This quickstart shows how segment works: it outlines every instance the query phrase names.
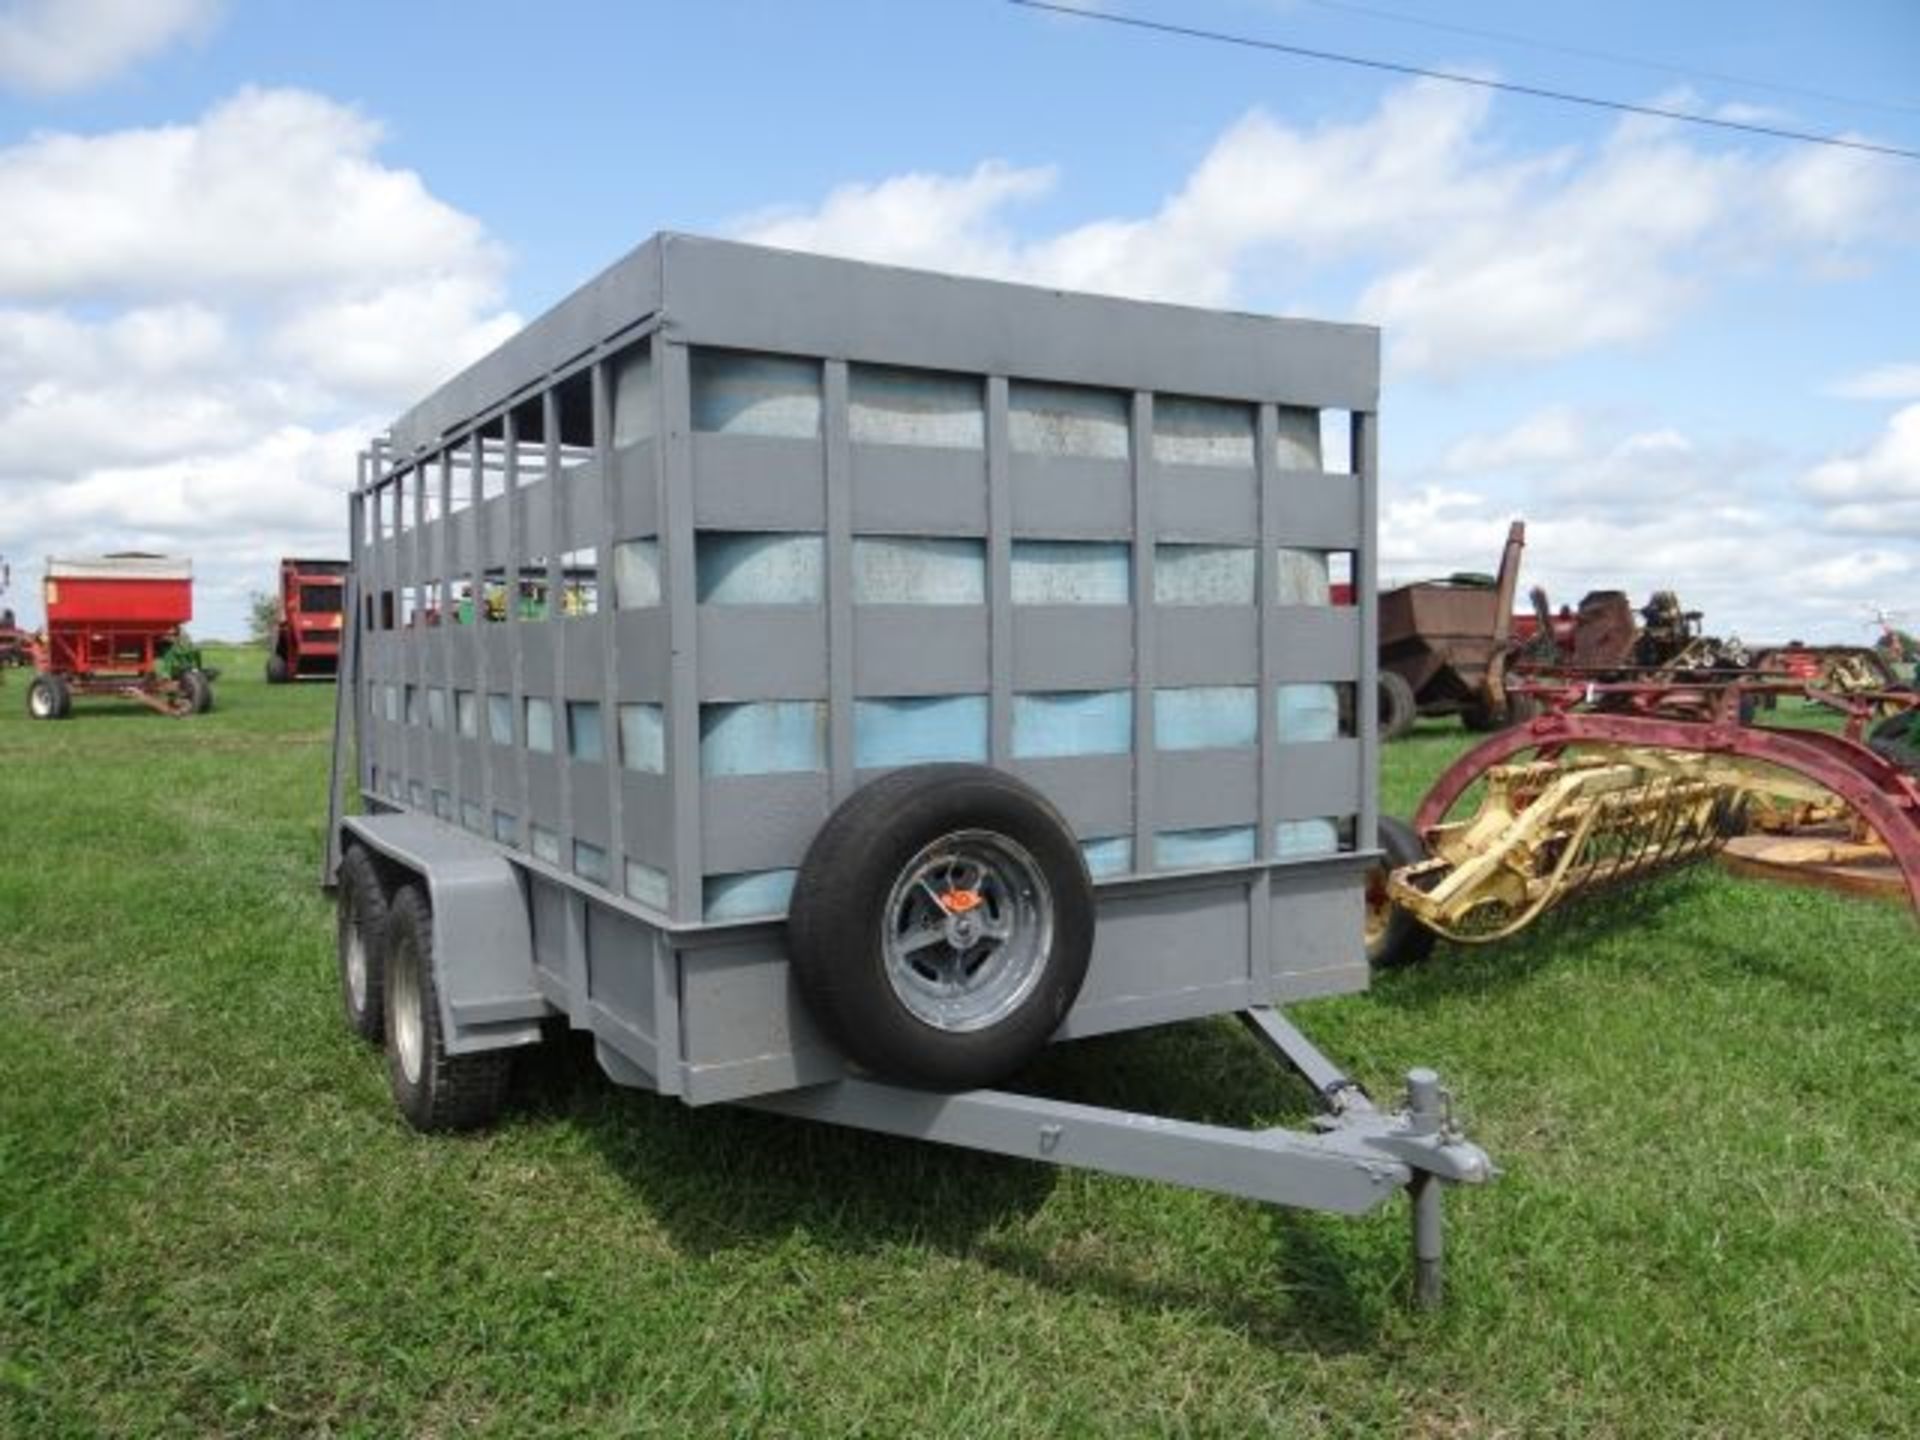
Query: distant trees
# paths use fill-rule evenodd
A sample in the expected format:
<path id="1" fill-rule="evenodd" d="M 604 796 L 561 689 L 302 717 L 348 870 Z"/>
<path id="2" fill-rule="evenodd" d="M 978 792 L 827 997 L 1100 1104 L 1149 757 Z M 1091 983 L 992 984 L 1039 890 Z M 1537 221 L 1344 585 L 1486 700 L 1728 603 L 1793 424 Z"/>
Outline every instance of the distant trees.
<path id="1" fill-rule="evenodd" d="M 249 595 L 249 634 L 252 642 L 271 646 L 282 618 L 280 602 L 277 595 L 256 590 Z"/>

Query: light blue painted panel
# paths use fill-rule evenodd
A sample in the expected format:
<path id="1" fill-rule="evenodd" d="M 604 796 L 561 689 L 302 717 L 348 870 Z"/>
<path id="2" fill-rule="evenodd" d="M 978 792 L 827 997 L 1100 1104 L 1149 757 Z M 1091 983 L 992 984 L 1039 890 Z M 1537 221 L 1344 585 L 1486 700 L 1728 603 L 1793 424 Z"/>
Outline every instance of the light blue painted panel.
<path id="1" fill-rule="evenodd" d="M 1125 460 L 1129 455 L 1129 397 L 1119 391 L 1013 380 L 1009 392 L 1009 442 L 1016 453 Z"/>
<path id="2" fill-rule="evenodd" d="M 658 606 L 661 602 L 661 586 L 658 542 L 656 538 L 644 538 L 620 542 L 613 548 L 613 568 L 616 608 L 626 609 Z"/>
<path id="3" fill-rule="evenodd" d="M 1186 606 L 1252 605 L 1255 601 L 1257 552 L 1253 547 L 1170 543 L 1162 543 L 1155 547 L 1155 602 L 1163 606 Z"/>
<path id="4" fill-rule="evenodd" d="M 630 898 L 663 911 L 668 908 L 669 896 L 668 878 L 663 870 L 629 859 L 625 866 L 625 889 Z"/>
<path id="5" fill-rule="evenodd" d="M 809 439 L 817 439 L 821 432 L 821 366 L 818 360 L 775 355 L 696 348 L 690 357 L 692 427 L 700 432 Z"/>
<path id="6" fill-rule="evenodd" d="M 1014 604 L 1051 605 L 1078 604 L 1103 605 L 1126 605 L 1131 595 L 1131 547 L 1124 542 L 1017 540 L 1012 545 L 1011 594 Z"/>
<path id="7" fill-rule="evenodd" d="M 797 872 L 791 869 L 783 869 L 707 876 L 703 884 L 703 919 L 710 921 L 735 920 L 783 914 L 787 909 Z"/>
<path id="8" fill-rule="evenodd" d="M 1222 748 L 1251 748 L 1258 739 L 1257 692 L 1252 686 L 1203 686 L 1157 689 L 1154 694 L 1155 742 L 1158 749 L 1171 751 Z"/>
<path id="9" fill-rule="evenodd" d="M 1084 841 L 1081 847 L 1090 875 L 1098 879 L 1129 873 L 1133 867 L 1133 842 L 1130 836 L 1115 836 Z"/>
<path id="10" fill-rule="evenodd" d="M 1133 746 L 1133 704 L 1130 690 L 1089 692 L 1046 692 L 1014 695 L 1012 705 L 1012 753 L 1016 759 L 1126 753 Z"/>
<path id="11" fill-rule="evenodd" d="M 1277 739 L 1284 744 L 1338 739 L 1340 734 L 1340 709 L 1338 688 L 1332 683 L 1311 682 L 1284 684 L 1277 687 Z"/>
<path id="12" fill-rule="evenodd" d="M 981 539 L 871 536 L 859 536 L 852 541 L 853 590 L 856 604 L 926 604 L 977 605 L 985 603 L 985 541 Z"/>
<path id="13" fill-rule="evenodd" d="M 739 703 L 708 703 L 700 707 L 702 773 L 717 776 L 823 771 L 826 767 L 827 706 L 816 701 L 770 701 Z"/>
<path id="14" fill-rule="evenodd" d="M 518 845 L 518 818 L 510 812 L 502 810 L 494 810 L 492 817 L 492 833 L 495 840 L 503 845 L 514 846 Z"/>
<path id="15" fill-rule="evenodd" d="M 1254 826 L 1228 827 L 1165 831 L 1155 834 L 1155 865 L 1162 869 L 1180 869 L 1251 862 L 1255 856 L 1257 832 Z"/>
<path id="16" fill-rule="evenodd" d="M 1277 602 L 1282 605 L 1326 606 L 1331 603 L 1329 554 L 1325 551 L 1282 547 L 1277 552 Z"/>
<path id="17" fill-rule="evenodd" d="M 651 703 L 625 703 L 618 707 L 622 767 L 632 770 L 660 773 L 664 771 L 664 726 L 662 706 Z"/>
<path id="18" fill-rule="evenodd" d="M 456 731 L 462 738 L 478 739 L 478 719 L 476 697 L 472 691 L 456 690 L 454 696 Z"/>
<path id="19" fill-rule="evenodd" d="M 493 693 L 487 696 L 487 706 L 489 737 L 493 744 L 511 745 L 513 741 L 513 723 L 511 697 L 505 694 Z"/>
<path id="20" fill-rule="evenodd" d="M 944 761 L 985 762 L 988 742 L 988 704 L 986 696 L 944 696 L 856 700 L 855 705 L 855 767 L 865 769 Z"/>
<path id="21" fill-rule="evenodd" d="M 1276 858 L 1286 859 L 1337 853 L 1341 845 L 1337 821 L 1331 818 L 1312 818 L 1280 821 L 1275 825 L 1274 848 Z"/>
<path id="22" fill-rule="evenodd" d="M 557 866 L 560 862 L 560 845 L 557 833 L 536 823 L 529 826 L 530 847 L 536 858 Z"/>
<path id="23" fill-rule="evenodd" d="M 984 385 L 979 377 L 892 367 L 855 364 L 849 368 L 849 434 L 853 442 L 980 450 L 984 447 Z"/>
<path id="24" fill-rule="evenodd" d="M 1322 451 L 1320 413 L 1313 409 L 1281 406 L 1278 411 L 1277 463 L 1281 469 L 1322 470 Z"/>
<path id="25" fill-rule="evenodd" d="M 625 446 L 650 437 L 655 433 L 652 359 L 650 345 L 644 343 L 618 356 L 613 364 L 614 384 L 614 446 Z"/>
<path id="26" fill-rule="evenodd" d="M 1252 469 L 1254 462 L 1255 436 L 1253 407 L 1242 403 L 1158 394 L 1154 401 L 1154 457 L 1162 463 L 1200 465 Z"/>
<path id="27" fill-rule="evenodd" d="M 605 757 L 604 734 L 600 704 L 596 702 L 572 701 L 567 704 L 569 755 L 575 760 L 601 762 Z"/>
<path id="28" fill-rule="evenodd" d="M 526 746 L 530 751 L 552 754 L 554 747 L 554 718 L 552 701 L 544 698 L 528 697 L 525 703 Z"/>
<path id="29" fill-rule="evenodd" d="M 610 887 L 609 858 L 606 849 L 581 840 L 576 840 L 573 845 L 574 870 L 581 878 L 604 887 Z"/>
<path id="30" fill-rule="evenodd" d="M 755 532 L 702 531 L 696 535 L 696 577 L 698 601 L 715 604 L 818 604 L 823 594 L 823 543 L 820 535 Z"/>
<path id="31" fill-rule="evenodd" d="M 485 813 L 482 806 L 475 802 L 464 800 L 461 803 L 461 822 L 464 828 L 474 833 L 482 835 L 486 834 Z"/>

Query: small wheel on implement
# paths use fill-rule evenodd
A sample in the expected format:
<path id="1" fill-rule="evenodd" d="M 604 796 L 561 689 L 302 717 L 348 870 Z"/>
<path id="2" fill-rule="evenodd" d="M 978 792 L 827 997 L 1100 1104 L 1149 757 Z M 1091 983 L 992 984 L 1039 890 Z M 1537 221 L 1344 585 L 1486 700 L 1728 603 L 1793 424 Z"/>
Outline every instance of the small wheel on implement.
<path id="1" fill-rule="evenodd" d="M 1369 872 L 1366 879 L 1365 948 L 1370 968 L 1400 968 L 1425 960 L 1432 952 L 1437 937 L 1407 912 L 1391 902 L 1387 882 L 1390 872 L 1429 859 L 1424 845 L 1410 825 L 1391 816 L 1381 815 L 1378 819 L 1379 842 L 1384 854 L 1383 862 Z"/>
<path id="2" fill-rule="evenodd" d="M 441 1018 L 434 962 L 431 906 L 423 890 L 414 883 L 400 887 L 389 908 L 385 948 L 385 1033 L 390 1084 L 397 1107 L 413 1128 L 425 1132 L 472 1130 L 492 1123 L 503 1106 L 511 1067 L 511 1051 L 488 1051 L 456 1056 L 448 1052 Z"/>
<path id="3" fill-rule="evenodd" d="M 66 683 L 59 675 L 42 672 L 36 674 L 28 687 L 26 699 L 28 713 L 31 718 L 46 720 L 67 718 L 70 713 L 71 695 Z"/>
<path id="4" fill-rule="evenodd" d="M 1477 697 L 1463 705 L 1459 713 L 1463 727 L 1473 733 L 1489 733 L 1504 728 L 1507 722 L 1504 711 L 1497 711 L 1482 697 Z"/>
<path id="5" fill-rule="evenodd" d="M 266 680 L 269 685 L 286 684 L 292 676 L 286 657 L 276 650 L 266 661 Z"/>
<path id="6" fill-rule="evenodd" d="M 389 907 L 385 886 L 373 858 L 363 846 L 356 844 L 347 848 L 338 872 L 336 948 L 343 1010 L 350 1031 L 374 1045 L 384 1041 L 385 946 Z"/>
<path id="7" fill-rule="evenodd" d="M 181 694 L 186 702 L 186 714 L 204 714 L 213 708 L 214 701 L 212 683 L 204 671 L 196 668 L 185 671 L 178 679 Z"/>
<path id="8" fill-rule="evenodd" d="M 1418 717 L 1418 708 L 1415 693 L 1406 679 L 1394 671 L 1381 670 L 1378 676 L 1378 726 L 1380 738 L 1384 741 L 1398 740 L 1411 732 Z"/>
<path id="9" fill-rule="evenodd" d="M 1035 790 L 1005 773 L 983 766 L 941 763 L 898 770 L 855 792 L 819 831 L 798 874 L 788 919 L 789 951 L 797 978 L 817 1018 L 852 1059 L 889 1079 L 953 1090 L 996 1084 L 1027 1063 L 1047 1043 L 1078 995 L 1090 958 L 1095 924 L 1092 887 L 1079 846 L 1062 818 Z"/>

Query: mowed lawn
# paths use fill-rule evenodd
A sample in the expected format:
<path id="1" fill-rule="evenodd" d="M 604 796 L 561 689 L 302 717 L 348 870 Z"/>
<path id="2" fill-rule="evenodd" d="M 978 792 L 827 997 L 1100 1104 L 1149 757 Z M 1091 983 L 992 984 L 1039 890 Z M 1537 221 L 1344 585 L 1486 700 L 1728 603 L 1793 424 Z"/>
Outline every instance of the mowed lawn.
<path id="1" fill-rule="evenodd" d="M 523 1063 L 506 1122 L 481 1138 L 418 1139 L 391 1110 L 380 1056 L 349 1038 L 336 1009 L 331 906 L 317 888 L 332 689 L 265 687 L 255 652 L 226 652 L 217 712 L 188 722 L 88 703 L 66 724 L 29 723 L 19 671 L 0 682 L 0 1434 L 795 1434 L 1894 1435 L 1920 1427 L 1920 932 L 1899 908 L 1731 881 L 1709 867 L 1577 911 L 1521 941 L 1382 977 L 1369 994 L 1299 1006 L 1293 1017 L 1380 1095 L 1412 1064 L 1435 1064 L 1504 1174 L 1492 1187 L 1450 1194 L 1451 1292 L 1441 1314 L 1408 1308 L 1405 1204 L 1350 1221 L 666 1100 L 614 1088 L 576 1045 L 556 1045 Z M 1055 1092 L 1239 1124 L 1302 1119 L 1306 1097 L 1224 1020 L 1056 1050 L 1033 1081 Z M 1463 740 L 1438 723 L 1388 751 L 1387 802 L 1402 815 Z"/>

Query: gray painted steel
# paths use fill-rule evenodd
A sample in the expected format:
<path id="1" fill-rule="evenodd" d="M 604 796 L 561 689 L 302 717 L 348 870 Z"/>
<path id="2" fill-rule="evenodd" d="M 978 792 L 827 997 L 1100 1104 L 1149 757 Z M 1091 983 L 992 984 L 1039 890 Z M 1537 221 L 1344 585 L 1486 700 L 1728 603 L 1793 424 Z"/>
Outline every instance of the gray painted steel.
<path id="1" fill-rule="evenodd" d="M 909 747 L 930 742 L 1020 774 L 1047 794 L 1101 860 L 1095 957 L 1060 1039 L 1260 1007 L 1364 986 L 1361 900 L 1376 816 L 1373 687 L 1378 336 L 1372 329 L 1102 299 L 661 234 L 416 406 L 368 448 L 352 511 L 356 603 L 337 730 L 330 878 L 344 832 L 430 879 L 455 1048 L 518 1043 L 549 1006 L 592 1035 L 611 1075 L 695 1102 L 735 1101 L 1022 1154 L 1037 1122 L 1074 1140 L 1051 1158 L 1334 1209 L 1359 1209 L 1417 1172 L 1478 1179 L 1421 1143 L 1393 1159 L 1402 1120 L 1350 1105 L 1335 1136 L 1238 1135 L 990 1095 L 938 1100 L 854 1079 L 808 1016 L 785 962 L 780 890 L 833 806 Z M 1159 603 L 1162 545 L 1250 550 L 1254 593 L 1229 603 Z M 1023 736 L 1018 715 L 1063 692 L 1098 692 L 1129 744 L 1092 743 L 1070 726 Z M 1344 697 L 1344 724 L 1302 739 L 1280 721 L 1283 686 Z M 1309 433 L 1338 411 L 1352 464 L 1317 468 Z M 1352 602 L 1288 590 L 1301 551 L 1321 593 L 1341 558 Z M 764 737 L 727 742 L 730 707 L 763 703 Z M 1331 1069 L 1290 1027 L 1265 1036 L 1291 1062 Z M 887 596 L 858 598 L 863 553 L 887 557 Z M 342 756 L 354 745 L 362 818 L 343 820 Z"/>

